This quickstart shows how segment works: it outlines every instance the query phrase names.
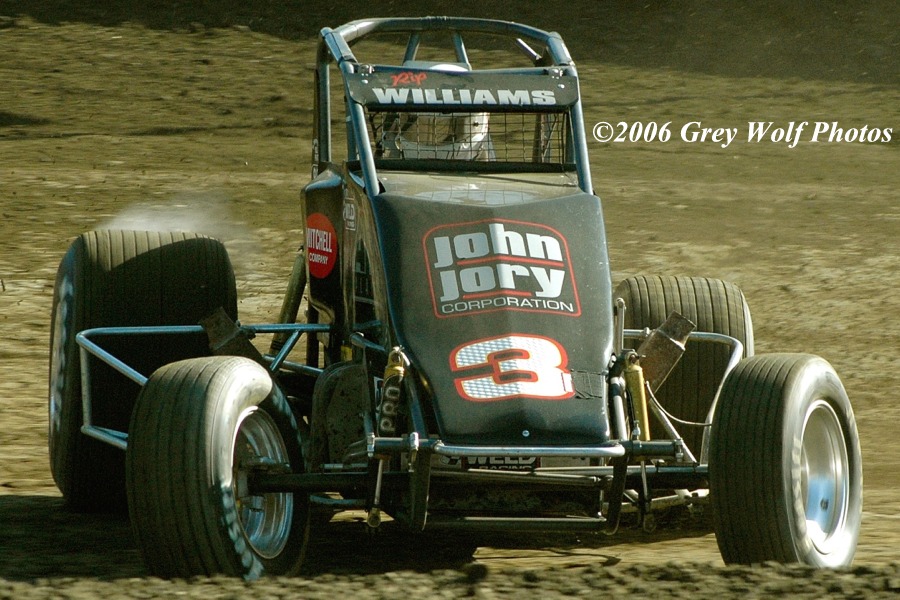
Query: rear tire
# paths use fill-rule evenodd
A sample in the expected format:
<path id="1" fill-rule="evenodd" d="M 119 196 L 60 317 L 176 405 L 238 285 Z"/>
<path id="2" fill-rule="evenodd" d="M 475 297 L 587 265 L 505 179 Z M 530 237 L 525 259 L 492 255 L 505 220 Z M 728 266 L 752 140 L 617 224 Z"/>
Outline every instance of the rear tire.
<path id="1" fill-rule="evenodd" d="M 249 494 L 246 477 L 253 466 L 266 465 L 296 473 L 304 472 L 298 425 L 286 400 L 265 369 L 247 358 L 227 357 L 198 358 L 167 365 L 155 372 L 142 390 L 132 419 L 127 460 L 129 510 L 137 544 L 152 575 L 164 577 L 185 577 L 221 574 L 255 579 L 263 575 L 292 575 L 298 571 L 305 553 L 309 527 L 309 497 L 289 493 Z"/>
<path id="2" fill-rule="evenodd" d="M 754 338 L 750 310 L 740 289 L 734 284 L 715 279 L 691 277 L 657 276 L 636 276 L 623 281 L 617 286 L 614 297 L 620 297 L 626 302 L 625 327 L 632 329 L 657 328 L 666 320 L 672 311 L 677 311 L 696 325 L 696 330 L 724 334 L 736 338 L 744 345 L 744 357 L 754 355 Z M 683 356 L 655 395 L 668 412 L 682 420 L 697 423 L 706 422 L 710 408 L 729 361 L 730 349 L 723 345 L 689 340 Z M 676 428 L 697 458 L 701 458 L 704 427 L 679 426 L 676 422 Z M 665 437 L 665 431 L 651 418 L 651 437 L 657 438 Z M 632 347 L 637 347 L 638 342 L 632 342 Z"/>
<path id="3" fill-rule="evenodd" d="M 75 337 L 78 332 L 95 327 L 153 325 L 196 325 L 199 320 L 221 305 L 234 319 L 237 315 L 235 280 L 227 254 L 220 242 L 194 234 L 127 231 L 96 231 L 83 234 L 71 244 L 61 263 L 56 277 L 51 320 L 51 344 L 49 378 L 49 450 L 52 475 L 69 508 L 78 511 L 119 511 L 125 509 L 124 452 L 83 435 L 80 360 Z M 163 364 L 183 358 L 208 354 L 206 339 L 201 335 L 173 342 L 173 337 L 104 337 L 101 345 L 145 375 Z M 125 432 L 140 387 L 95 359 L 90 362 L 93 423 Z"/>
<path id="4" fill-rule="evenodd" d="M 845 567 L 851 563 L 858 542 L 862 505 L 862 470 L 858 431 L 847 394 L 832 367 L 820 357 L 802 354 L 774 354 L 755 356 L 740 363 L 727 379 L 717 409 L 711 433 L 710 490 L 717 541 L 725 564 L 754 564 L 766 561 L 797 562 L 817 567 Z"/>

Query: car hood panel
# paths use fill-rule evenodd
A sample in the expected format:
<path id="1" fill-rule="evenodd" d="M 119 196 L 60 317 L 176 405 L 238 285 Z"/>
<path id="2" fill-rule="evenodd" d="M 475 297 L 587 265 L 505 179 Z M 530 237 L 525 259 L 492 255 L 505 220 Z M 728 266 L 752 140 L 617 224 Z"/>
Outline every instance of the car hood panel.
<path id="1" fill-rule="evenodd" d="M 612 349 L 611 285 L 600 200 L 594 196 L 580 192 L 548 200 L 508 206 L 441 202 L 428 198 L 387 193 L 375 198 L 373 205 L 386 272 L 391 319 L 400 342 L 430 394 L 442 438 L 449 442 L 527 445 L 544 444 L 602 443 L 608 439 L 604 374 Z"/>

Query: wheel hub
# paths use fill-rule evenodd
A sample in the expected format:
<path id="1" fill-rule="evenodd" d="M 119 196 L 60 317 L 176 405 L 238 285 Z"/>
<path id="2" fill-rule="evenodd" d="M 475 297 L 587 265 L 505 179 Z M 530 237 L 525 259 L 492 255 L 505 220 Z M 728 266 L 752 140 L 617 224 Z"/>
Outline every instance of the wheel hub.
<path id="1" fill-rule="evenodd" d="M 247 484 L 250 470 L 262 464 L 289 464 L 289 459 L 286 447 L 275 422 L 265 411 L 253 407 L 242 413 L 239 419 L 233 455 L 234 474 L 233 485 L 241 525 L 248 542 L 259 555 L 265 558 L 274 558 L 282 552 L 289 538 L 293 517 L 293 495 L 289 493 L 274 493 L 250 495 Z"/>
<path id="2" fill-rule="evenodd" d="M 840 542 L 840 534 L 845 527 L 849 498 L 849 463 L 848 452 L 839 419 L 832 406 L 824 400 L 817 400 L 811 405 L 804 418 L 801 451 L 802 478 L 801 487 L 809 536 L 820 553 L 827 554 Z"/>

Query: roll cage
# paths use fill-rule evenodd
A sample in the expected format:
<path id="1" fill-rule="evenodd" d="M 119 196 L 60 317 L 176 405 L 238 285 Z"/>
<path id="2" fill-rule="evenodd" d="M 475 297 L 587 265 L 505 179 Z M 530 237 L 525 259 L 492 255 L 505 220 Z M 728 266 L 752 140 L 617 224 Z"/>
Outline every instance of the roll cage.
<path id="1" fill-rule="evenodd" d="M 315 72 L 315 88 L 313 159 L 313 177 L 333 163 L 331 65 L 337 65 L 343 81 L 343 99 L 346 118 L 346 154 L 351 174 L 357 176 L 370 198 L 378 195 L 382 189 L 377 178 L 377 169 L 387 166 L 376 158 L 369 135 L 370 124 L 367 120 L 367 109 L 388 109 L 396 111 L 428 110 L 445 113 L 451 103 L 455 112 L 478 112 L 488 108 L 502 112 L 564 113 L 567 119 L 565 147 L 556 168 L 576 171 L 579 188 L 588 194 L 593 193 L 576 68 L 560 35 L 519 24 L 471 18 L 428 17 L 420 19 L 402 18 L 358 20 L 334 29 L 324 28 L 321 33 Z M 450 32 L 454 65 L 462 69 L 428 71 L 429 89 L 388 97 L 374 92 L 392 84 L 406 86 L 426 69 L 416 56 L 428 32 Z M 532 66 L 523 67 L 473 70 L 464 36 L 486 34 L 510 40 Z M 399 64 L 375 64 L 361 62 L 350 48 L 363 39 L 378 34 L 407 35 L 405 50 Z M 537 165 L 469 162 L 466 171 L 547 170 L 555 167 Z M 442 166 L 440 160 L 426 160 L 414 165 L 420 169 L 438 170 Z M 503 89 L 504 82 L 509 82 L 509 89 Z"/>

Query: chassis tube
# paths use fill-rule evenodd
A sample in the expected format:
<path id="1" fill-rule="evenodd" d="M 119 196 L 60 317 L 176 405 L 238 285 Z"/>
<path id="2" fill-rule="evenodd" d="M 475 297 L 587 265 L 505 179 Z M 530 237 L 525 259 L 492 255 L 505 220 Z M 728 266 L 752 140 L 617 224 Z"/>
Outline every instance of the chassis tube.
<path id="1" fill-rule="evenodd" d="M 427 440 L 422 442 L 422 446 L 430 446 L 432 451 L 439 455 L 455 457 L 476 457 L 493 456 L 516 457 L 571 457 L 610 458 L 623 457 L 626 453 L 625 447 L 618 443 L 600 446 L 574 447 L 556 446 L 471 446 L 447 445 L 440 441 Z"/>
<path id="2" fill-rule="evenodd" d="M 101 327 L 85 330 L 76 334 L 76 342 L 79 347 L 79 357 L 80 361 L 83 423 L 81 430 L 83 434 L 123 450 L 127 449 L 128 433 L 94 425 L 92 415 L 92 400 L 89 363 L 91 356 L 97 358 L 127 378 L 141 386 L 145 385 L 148 378 L 100 346 L 91 337 L 104 335 L 115 336 L 128 336 L 138 338 L 143 335 L 157 335 L 162 334 L 173 335 L 205 332 L 202 326 L 183 325 L 178 326 Z M 256 333 L 284 333 L 289 334 L 288 340 L 276 360 L 269 365 L 269 370 L 273 372 L 278 369 L 301 334 L 331 331 L 330 325 L 297 324 L 267 324 L 269 325 L 243 326 L 242 329 Z M 317 372 L 321 370 L 301 367 L 302 371 Z"/>
<path id="3" fill-rule="evenodd" d="M 248 488 L 252 494 L 284 492 L 303 493 L 326 492 L 351 492 L 358 490 L 365 489 L 369 476 L 368 472 L 344 473 L 303 473 L 283 474 L 260 472 L 251 472 L 248 479 Z M 399 472 L 386 472 L 383 476 L 383 485 L 387 488 L 396 488 L 408 484 L 408 474 Z"/>

